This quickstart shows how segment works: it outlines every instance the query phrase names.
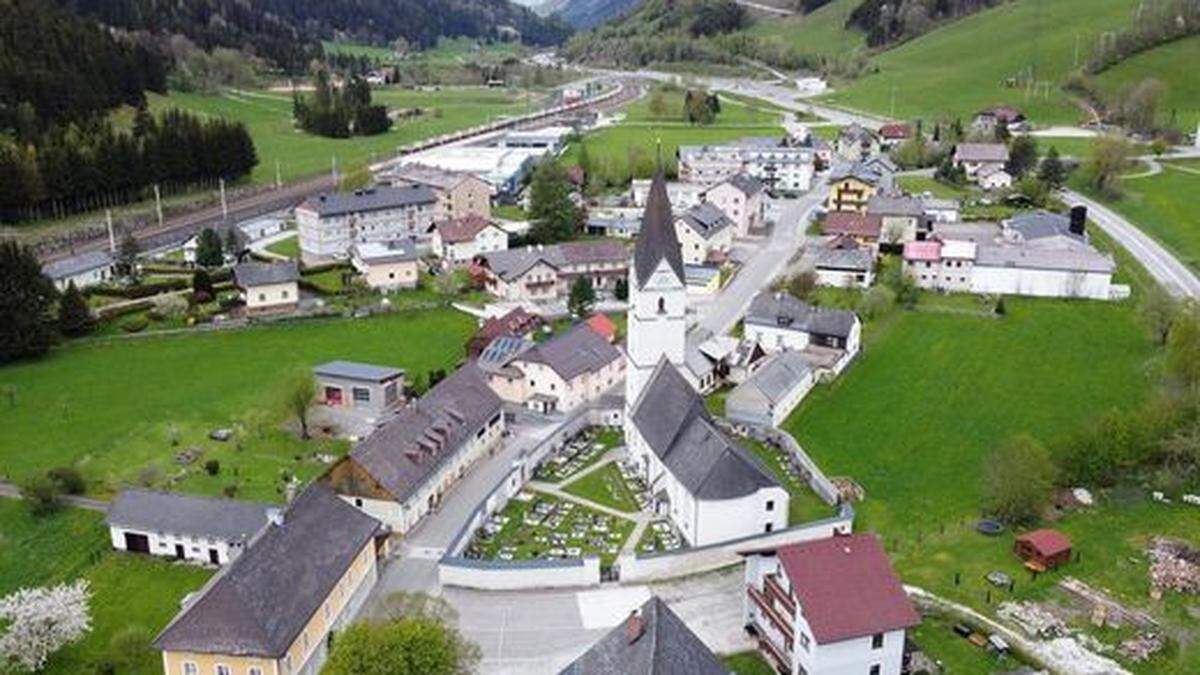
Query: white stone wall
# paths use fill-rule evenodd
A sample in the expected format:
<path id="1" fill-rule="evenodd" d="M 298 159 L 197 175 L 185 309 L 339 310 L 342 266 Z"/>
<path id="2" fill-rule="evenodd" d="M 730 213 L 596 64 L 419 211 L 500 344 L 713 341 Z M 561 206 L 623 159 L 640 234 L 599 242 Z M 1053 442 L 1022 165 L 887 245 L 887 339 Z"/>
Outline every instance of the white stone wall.
<path id="1" fill-rule="evenodd" d="M 899 675 L 901 671 L 905 631 L 899 630 L 885 633 L 882 648 L 872 649 L 872 635 L 819 646 L 813 640 L 809 652 L 803 649 L 799 636 L 797 636 L 797 662 L 809 673 L 827 675 L 861 675 L 869 672 L 872 666 L 879 665 L 881 675 Z M 797 623 L 803 623 L 801 606 Z"/>
<path id="2" fill-rule="evenodd" d="M 172 558 L 177 558 L 177 546 L 183 546 L 184 559 L 197 562 L 211 563 L 210 552 L 215 551 L 217 555 L 217 564 L 224 565 L 237 557 L 244 549 L 244 544 L 236 542 L 233 543 L 184 534 L 151 532 L 121 527 L 114 525 L 109 527 L 112 546 L 118 550 L 126 550 L 125 533 L 138 534 L 147 536 L 151 555 Z"/>
<path id="3" fill-rule="evenodd" d="M 1021 295 L 1039 297 L 1069 297 L 1108 300 L 1111 283 L 1111 274 L 1091 272 L 1077 272 L 1007 267 L 995 267 L 975 265 L 971 278 L 970 291 L 977 293 Z"/>
<path id="4" fill-rule="evenodd" d="M 299 299 L 299 291 L 297 282 L 286 282 L 288 283 L 272 284 L 256 286 L 245 289 L 243 294 L 247 309 L 252 311 L 290 306 L 296 304 Z"/>
<path id="5" fill-rule="evenodd" d="M 626 373 L 626 405 L 632 407 L 662 355 L 679 368 L 683 368 L 685 351 L 687 289 L 683 280 L 678 278 L 664 260 L 643 288 L 638 286 L 635 271 L 630 270 L 627 350 L 629 358 L 629 367 Z"/>
<path id="6" fill-rule="evenodd" d="M 809 343 L 809 335 L 805 332 L 790 328 L 762 325 L 746 322 L 744 326 L 744 338 L 755 340 L 768 352 L 774 352 L 784 349 L 790 349 L 801 350 L 807 347 Z"/>
<path id="7" fill-rule="evenodd" d="M 439 581 L 442 586 L 452 586 L 485 590 L 507 590 L 593 586 L 600 583 L 600 559 L 596 557 L 586 557 L 581 560 L 550 563 L 527 564 L 508 562 L 471 561 L 462 559 L 442 560 L 438 565 Z"/>
<path id="8" fill-rule="evenodd" d="M 823 286 L 842 288 L 860 288 L 865 289 L 870 287 L 874 280 L 874 271 L 868 271 L 861 273 L 862 279 L 858 278 L 860 273 L 850 271 L 829 269 L 817 267 L 815 269 L 817 284 Z"/>

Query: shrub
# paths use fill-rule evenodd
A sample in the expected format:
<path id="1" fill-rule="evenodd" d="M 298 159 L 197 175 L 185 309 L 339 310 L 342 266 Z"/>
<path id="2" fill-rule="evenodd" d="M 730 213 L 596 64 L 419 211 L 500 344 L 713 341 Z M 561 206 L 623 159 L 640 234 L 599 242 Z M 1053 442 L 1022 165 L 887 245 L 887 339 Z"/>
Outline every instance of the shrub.
<path id="1" fill-rule="evenodd" d="M 57 484 L 62 493 L 70 495 L 78 495 L 84 493 L 86 489 L 86 484 L 80 472 L 73 467 L 65 466 L 50 469 L 47 473 L 47 477 Z"/>
<path id="2" fill-rule="evenodd" d="M 220 462 L 216 459 L 208 459 L 204 465 L 204 469 L 207 474 L 211 476 L 215 476 L 220 473 Z"/>
<path id="3" fill-rule="evenodd" d="M 149 323 L 147 319 L 142 317 L 127 320 L 121 324 L 122 330 L 131 334 L 140 332 L 144 330 L 148 327 Z"/>
<path id="4" fill-rule="evenodd" d="M 222 492 L 223 496 L 230 498 L 234 498 L 238 495 L 240 487 L 236 484 L 229 484 L 223 487 Z"/>
<path id="5" fill-rule="evenodd" d="M 137 483 L 143 487 L 149 488 L 154 486 L 162 479 L 162 472 L 156 465 L 148 465 L 139 470 Z"/>
<path id="6" fill-rule="evenodd" d="M 25 479 L 19 486 L 21 495 L 34 515 L 39 517 L 49 515 L 62 507 L 60 486 L 46 475 L 36 474 Z"/>
<path id="7" fill-rule="evenodd" d="M 134 668 L 145 654 L 149 653 L 153 636 L 147 629 L 139 625 L 128 625 L 113 634 L 110 640 L 110 658 L 116 664 L 123 667 L 121 671 L 126 672 Z"/>

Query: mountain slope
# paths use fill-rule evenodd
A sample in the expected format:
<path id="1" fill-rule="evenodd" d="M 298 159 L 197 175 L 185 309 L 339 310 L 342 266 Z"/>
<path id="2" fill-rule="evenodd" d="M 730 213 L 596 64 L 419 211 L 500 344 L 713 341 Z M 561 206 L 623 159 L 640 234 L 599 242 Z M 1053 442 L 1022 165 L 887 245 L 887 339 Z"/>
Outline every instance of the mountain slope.
<path id="1" fill-rule="evenodd" d="M 631 12 L 641 4 L 642 0 L 549 0 L 545 7 L 560 16 L 573 27 L 579 30 L 589 29 Z"/>
<path id="2" fill-rule="evenodd" d="M 1137 83 L 1146 78 L 1153 78 L 1161 81 L 1167 86 L 1161 109 L 1168 122 L 1172 118 L 1184 132 L 1194 131 L 1200 120 L 1200 78 L 1196 77 L 1194 64 L 1200 63 L 1200 36 L 1193 36 L 1160 46 L 1132 57 L 1094 77 L 1095 82 L 1099 89 L 1111 95 L 1117 95 L 1123 87 Z"/>
<path id="3" fill-rule="evenodd" d="M 747 32 L 751 35 L 767 38 L 776 38 L 802 52 L 823 55 L 838 55 L 865 47 L 865 34 L 856 29 L 846 27 L 850 14 L 860 5 L 862 0 L 833 0 L 808 13 L 791 17 L 757 21 Z"/>

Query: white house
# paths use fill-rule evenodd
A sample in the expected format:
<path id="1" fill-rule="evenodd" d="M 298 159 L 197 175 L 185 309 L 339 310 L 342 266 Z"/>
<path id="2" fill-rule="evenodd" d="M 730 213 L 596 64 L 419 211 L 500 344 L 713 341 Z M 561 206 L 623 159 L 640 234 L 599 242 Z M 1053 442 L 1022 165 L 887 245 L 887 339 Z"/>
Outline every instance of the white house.
<path id="1" fill-rule="evenodd" d="M 447 265 L 462 265 L 471 262 L 476 256 L 490 252 L 506 250 L 508 246 L 508 233 L 494 222 L 486 218 L 474 215 L 469 215 L 464 217 L 450 220 L 439 221 L 432 226 L 433 235 L 431 245 L 433 253 Z"/>
<path id="2" fill-rule="evenodd" d="M 748 137 L 732 143 L 721 145 L 681 146 L 678 151 L 679 177 L 681 181 L 710 185 L 741 173 L 746 173 L 762 182 L 768 191 L 791 193 L 805 192 L 810 189 L 814 171 L 813 152 L 809 147 L 783 145 L 780 139 L 772 137 Z"/>
<path id="3" fill-rule="evenodd" d="M 92 251 L 56 260 L 43 265 L 42 270 L 45 275 L 50 278 L 59 291 L 65 291 L 72 282 L 79 289 L 107 282 L 115 278 L 115 259 L 109 251 Z"/>
<path id="4" fill-rule="evenodd" d="M 938 198 L 926 193 L 920 197 L 925 217 L 932 223 L 954 223 L 961 221 L 960 206 L 959 200 Z"/>
<path id="5" fill-rule="evenodd" d="M 861 323 L 856 314 L 850 311 L 811 306 L 786 293 L 766 291 L 755 297 L 744 319 L 744 338 L 758 341 L 768 352 L 786 349 L 803 350 L 813 347 L 842 350 L 852 355 L 858 353 L 861 336 Z"/>
<path id="6" fill-rule="evenodd" d="M 258 262 L 246 262 L 238 264 L 233 269 L 234 286 L 239 290 L 248 312 L 253 313 L 275 311 L 287 311 L 297 307 L 299 300 L 299 271 L 295 261 L 266 263 Z"/>
<path id="7" fill-rule="evenodd" d="M 667 182 L 666 187 L 669 199 L 673 208 L 679 210 L 690 208 L 699 204 L 703 201 L 705 192 L 709 189 L 708 185 L 703 183 L 673 181 Z M 629 197 L 634 207 L 643 208 L 646 203 L 652 181 L 648 179 L 636 179 L 631 181 Z"/>
<path id="8" fill-rule="evenodd" d="M 703 194 L 703 200 L 718 207 L 735 225 L 734 237 L 745 237 L 752 231 L 765 227 L 765 192 L 763 182 L 745 173 L 738 173 L 709 187 Z"/>
<path id="9" fill-rule="evenodd" d="M 993 166 L 983 166 L 975 175 L 976 181 L 980 188 L 986 191 L 1007 189 L 1012 187 L 1013 183 L 1013 177 L 1005 169 Z"/>
<path id="10" fill-rule="evenodd" d="M 687 368 L 686 317 L 687 294 L 682 258 L 664 182 L 660 173 L 651 189 L 630 272 L 630 282 L 625 430 L 629 454 L 638 464 L 646 482 L 653 490 L 653 509 L 672 519 L 689 545 L 699 546 L 785 528 L 790 495 L 755 457 L 728 438 L 710 417 L 703 400 L 680 370 Z"/>
<path id="11" fill-rule="evenodd" d="M 109 507 L 106 516 L 112 545 L 115 549 L 216 565 L 223 565 L 238 557 L 259 531 L 267 524 L 270 513 L 279 510 L 269 505 L 226 499 L 191 496 L 134 488 L 121 491 Z"/>
<path id="12" fill-rule="evenodd" d="M 404 402 L 405 371 L 401 369 L 364 363 L 337 360 L 315 366 L 313 370 L 317 386 L 317 402 L 327 406 L 337 408 L 353 409 L 367 415 L 373 420 Z"/>
<path id="13" fill-rule="evenodd" d="M 401 409 L 352 450 L 350 454 L 334 465 L 324 479 L 346 501 L 389 526 L 397 533 L 407 532 L 426 514 L 440 504 L 442 497 L 471 466 L 500 442 L 505 426 L 501 399 L 493 392 L 479 368 L 474 363 L 464 366 L 437 384 L 422 397 Z"/>
<path id="14" fill-rule="evenodd" d="M 824 246 L 817 248 L 813 256 L 813 268 L 819 285 L 840 288 L 869 288 L 874 280 L 875 253 L 873 247 L 859 244 L 853 238 L 847 237 L 837 237 Z"/>
<path id="15" fill-rule="evenodd" d="M 401 187 L 386 186 L 341 193 L 325 193 L 307 199 L 295 209 L 299 240 L 302 256 L 307 260 L 322 260 L 345 259 L 353 243 L 393 241 L 424 236 L 439 210 L 437 195 L 429 187 L 410 185 Z"/>
<path id="16" fill-rule="evenodd" d="M 685 211 L 675 219 L 675 231 L 680 243 L 683 260 L 686 265 L 699 265 L 722 262 L 732 247 L 733 234 L 736 227 L 733 221 L 718 207 L 710 203 L 704 202 Z"/>
<path id="17" fill-rule="evenodd" d="M 955 292 L 969 291 L 973 282 L 973 269 L 976 257 L 977 243 L 971 241 L 947 239 L 931 239 L 905 243 L 903 254 L 903 268 L 906 275 L 920 288 L 932 290 Z"/>
<path id="18" fill-rule="evenodd" d="M 768 426 L 779 427 L 812 388 L 816 381 L 815 372 L 800 351 L 783 350 L 770 358 L 745 380 L 731 391 L 726 400 L 726 417 L 734 421 Z"/>
<path id="19" fill-rule="evenodd" d="M 746 554 L 745 566 L 744 624 L 755 638 L 760 652 L 777 671 L 794 675 L 899 675 L 904 669 L 906 631 L 920 624 L 920 617 L 906 594 L 879 540 L 873 534 L 845 534 Z"/>
<path id="20" fill-rule="evenodd" d="M 416 288 L 419 284 L 419 257 L 416 245 L 411 239 L 391 242 L 369 242 L 353 244 L 351 250 L 351 264 L 363 277 L 369 287 L 386 291 Z"/>
<path id="21" fill-rule="evenodd" d="M 968 180 L 976 180 L 978 173 L 985 168 L 1003 170 L 1009 159 L 1008 147 L 1002 143 L 961 143 L 956 146 L 953 160 L 956 165 L 963 169 Z"/>

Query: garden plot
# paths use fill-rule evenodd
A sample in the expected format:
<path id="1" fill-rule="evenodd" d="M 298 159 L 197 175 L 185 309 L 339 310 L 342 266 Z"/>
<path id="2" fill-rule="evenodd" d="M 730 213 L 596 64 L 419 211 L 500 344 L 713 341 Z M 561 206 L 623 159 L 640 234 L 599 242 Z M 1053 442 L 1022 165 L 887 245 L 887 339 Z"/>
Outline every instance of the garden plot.
<path id="1" fill-rule="evenodd" d="M 618 428 L 588 427 L 571 439 L 559 450 L 543 461 L 536 469 L 534 475 L 536 480 L 551 483 L 563 483 L 595 464 L 609 451 L 624 444 L 623 435 Z"/>
<path id="2" fill-rule="evenodd" d="M 637 545 L 637 553 L 643 554 L 674 551 L 686 546 L 678 529 L 666 518 L 653 520 L 645 529 Z"/>
<path id="3" fill-rule="evenodd" d="M 602 566 L 611 566 L 635 527 L 634 521 L 597 511 L 581 504 L 549 495 L 521 492 L 482 526 L 465 552 L 466 557 L 502 561 L 571 559 L 587 556 L 600 556 Z"/>

